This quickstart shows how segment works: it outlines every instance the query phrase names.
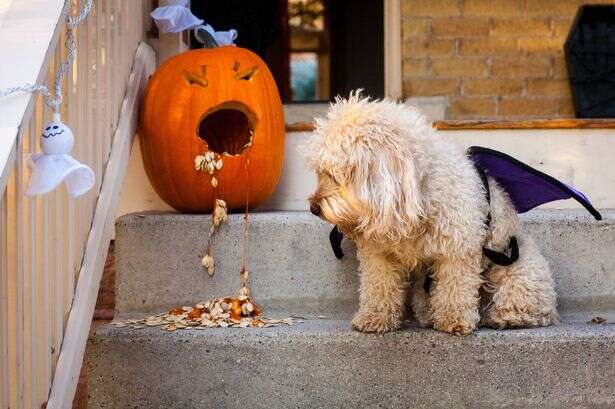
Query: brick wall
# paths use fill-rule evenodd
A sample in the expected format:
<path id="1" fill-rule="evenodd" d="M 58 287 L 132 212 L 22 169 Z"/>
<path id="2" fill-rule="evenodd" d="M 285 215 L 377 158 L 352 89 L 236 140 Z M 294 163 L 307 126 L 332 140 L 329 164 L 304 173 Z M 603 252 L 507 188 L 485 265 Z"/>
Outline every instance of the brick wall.
<path id="1" fill-rule="evenodd" d="M 574 117 L 563 52 L 563 46 L 578 7 L 585 3 L 615 3 L 615 1 L 551 0 L 402 0 L 403 26 L 403 85 L 405 97 L 442 95 L 450 97 L 448 117 L 452 119 L 489 117 L 512 118 L 553 117 Z"/>

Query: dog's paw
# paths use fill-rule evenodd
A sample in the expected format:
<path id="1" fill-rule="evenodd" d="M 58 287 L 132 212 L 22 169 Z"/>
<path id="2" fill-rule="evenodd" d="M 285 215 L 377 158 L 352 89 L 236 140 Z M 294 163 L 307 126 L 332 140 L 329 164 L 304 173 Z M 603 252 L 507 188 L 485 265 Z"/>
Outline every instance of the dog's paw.
<path id="1" fill-rule="evenodd" d="M 512 309 L 506 309 L 492 308 L 485 312 L 483 320 L 483 325 L 496 329 L 515 328 L 528 328 L 548 326 L 559 322 L 557 311 L 553 310 L 550 312 L 536 312 L 520 311 Z"/>
<path id="2" fill-rule="evenodd" d="M 433 328 L 433 322 L 429 308 L 425 305 L 419 305 L 415 304 L 413 307 L 414 315 L 415 318 L 421 328 Z"/>
<path id="3" fill-rule="evenodd" d="M 439 331 L 448 333 L 454 335 L 463 336 L 471 334 L 476 328 L 477 320 L 473 319 L 469 319 L 465 317 L 461 316 L 445 316 L 434 319 L 434 328 Z"/>
<path id="4" fill-rule="evenodd" d="M 359 311 L 354 317 L 352 321 L 352 325 L 355 330 L 368 333 L 382 333 L 399 329 L 401 325 L 401 320 L 397 317 L 393 315 L 388 315 L 383 313 L 365 312 Z"/>

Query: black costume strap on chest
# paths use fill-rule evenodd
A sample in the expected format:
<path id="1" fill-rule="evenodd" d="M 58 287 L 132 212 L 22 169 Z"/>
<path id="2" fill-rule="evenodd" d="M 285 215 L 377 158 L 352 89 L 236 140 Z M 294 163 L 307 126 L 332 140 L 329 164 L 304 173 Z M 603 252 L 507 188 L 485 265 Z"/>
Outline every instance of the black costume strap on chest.
<path id="1" fill-rule="evenodd" d="M 336 258 L 341 260 L 345 256 L 342 250 L 341 245 L 343 239 L 343 235 L 338 228 L 336 224 L 329 234 L 329 238 L 332 249 Z"/>

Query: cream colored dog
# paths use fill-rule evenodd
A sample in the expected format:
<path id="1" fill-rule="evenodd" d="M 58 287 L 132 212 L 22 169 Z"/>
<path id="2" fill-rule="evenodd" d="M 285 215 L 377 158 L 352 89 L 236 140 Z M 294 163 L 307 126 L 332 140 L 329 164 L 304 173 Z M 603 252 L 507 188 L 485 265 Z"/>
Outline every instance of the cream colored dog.
<path id="1" fill-rule="evenodd" d="M 365 332 L 384 332 L 398 329 L 404 317 L 406 293 L 410 288 L 413 309 L 419 324 L 452 334 L 469 334 L 481 323 L 494 328 L 545 326 L 558 321 L 554 284 L 548 265 L 532 239 L 521 231 L 517 215 L 507 195 L 494 180 L 489 179 L 491 206 L 487 201 L 483 183 L 463 148 L 435 134 L 432 128 L 416 109 L 389 100 L 371 101 L 355 93 L 347 100 L 338 99 L 331 107 L 326 119 L 318 119 L 316 137 L 307 145 L 309 166 L 318 176 L 318 187 L 310 199 L 311 211 L 339 229 L 356 243 L 360 265 L 360 308 L 352 320 L 353 328 Z M 503 252 L 512 236 L 518 237 L 520 259 L 508 267 L 493 265 L 482 254 L 483 246 Z M 428 294 L 423 285 L 427 274 L 434 279 Z M 488 212 L 493 217 L 489 228 L 485 225 Z"/>

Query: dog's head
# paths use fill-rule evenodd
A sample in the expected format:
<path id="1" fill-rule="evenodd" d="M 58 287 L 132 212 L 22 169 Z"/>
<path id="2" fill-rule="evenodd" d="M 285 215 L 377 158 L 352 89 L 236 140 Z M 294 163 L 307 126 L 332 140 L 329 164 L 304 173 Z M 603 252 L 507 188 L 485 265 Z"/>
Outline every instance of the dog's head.
<path id="1" fill-rule="evenodd" d="M 318 180 L 317 190 L 309 199 L 311 212 L 329 222 L 337 225 L 346 233 L 357 234 L 373 240 L 395 240 L 406 236 L 423 215 L 420 191 L 420 178 L 415 162 L 415 140 L 427 132 L 426 122 L 417 110 L 389 100 L 371 101 L 355 92 L 347 99 L 337 99 L 330 109 L 326 119 L 318 119 L 315 137 L 310 141 L 305 150 L 310 168 L 316 173 Z"/>

